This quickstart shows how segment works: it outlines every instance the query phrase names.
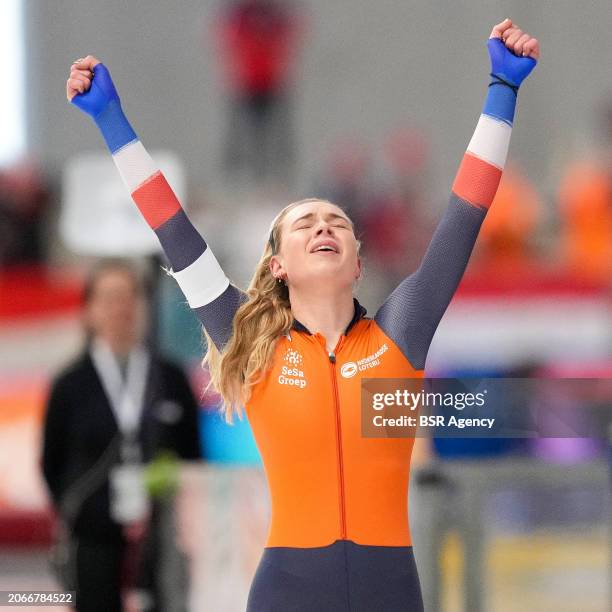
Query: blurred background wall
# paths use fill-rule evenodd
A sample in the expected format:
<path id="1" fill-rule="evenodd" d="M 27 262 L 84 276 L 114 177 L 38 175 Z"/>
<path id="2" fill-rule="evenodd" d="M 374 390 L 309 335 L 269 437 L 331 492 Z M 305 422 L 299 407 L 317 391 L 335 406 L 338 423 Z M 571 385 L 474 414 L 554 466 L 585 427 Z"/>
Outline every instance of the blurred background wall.
<path id="1" fill-rule="evenodd" d="M 609 69 L 612 45 L 609 35 L 610 5 L 606 0 L 591 0 L 579 6 L 570 0 L 459 2 L 338 0 L 310 0 L 301 3 L 309 21 L 295 90 L 300 175 L 295 195 L 306 195 L 334 140 L 350 132 L 374 144 L 396 126 L 409 122 L 423 129 L 433 144 L 433 187 L 436 206 L 443 207 L 458 162 L 480 112 L 487 82 L 488 60 L 484 43 L 492 25 L 508 14 L 518 24 L 537 34 L 544 50 L 537 76 L 522 89 L 511 154 L 541 189 L 550 191 L 575 148 L 594 135 L 593 110 L 611 87 Z M 89 52 L 103 60 L 111 69 L 128 115 L 147 146 L 175 149 L 185 161 L 193 187 L 218 186 L 218 154 L 224 126 L 224 109 L 218 59 L 211 25 L 223 2 L 183 0 L 180 4 L 142 0 L 93 2 L 63 0 L 59 2 L 25 0 L 28 145 L 47 164 L 58 169 L 70 155 L 82 150 L 100 147 L 100 137 L 84 118 L 68 109 L 63 91 L 70 61 Z"/>

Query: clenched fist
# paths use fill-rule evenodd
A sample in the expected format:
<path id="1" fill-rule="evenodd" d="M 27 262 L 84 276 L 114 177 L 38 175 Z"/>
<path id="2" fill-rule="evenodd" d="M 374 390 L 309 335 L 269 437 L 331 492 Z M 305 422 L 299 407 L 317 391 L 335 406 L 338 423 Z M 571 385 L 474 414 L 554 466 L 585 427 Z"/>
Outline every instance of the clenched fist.
<path id="1" fill-rule="evenodd" d="M 130 142 L 137 139 L 136 135 L 123 112 L 120 100 L 108 70 L 99 60 L 89 54 L 88 56 L 77 60 L 72 64 L 66 86 L 67 100 L 93 118 L 111 152 L 114 153 Z"/>
<path id="2" fill-rule="evenodd" d="M 491 71 L 492 75 L 502 79 L 515 87 L 519 87 L 521 83 L 535 67 L 540 54 L 539 44 L 538 40 L 524 32 L 509 19 L 505 19 L 504 21 L 494 26 L 488 41 L 488 46 L 491 63 Z"/>
<path id="3" fill-rule="evenodd" d="M 107 68 L 95 57 L 88 55 L 87 57 L 77 60 L 72 64 L 69 78 L 67 82 L 67 99 L 95 119 L 113 101 L 119 104 L 120 100 Z"/>
<path id="4" fill-rule="evenodd" d="M 68 101 L 72 101 L 73 97 L 79 94 L 83 94 L 89 90 L 94 76 L 94 68 L 101 62 L 89 54 L 86 58 L 80 58 L 73 63 L 70 70 L 70 75 L 67 81 L 66 90 Z"/>

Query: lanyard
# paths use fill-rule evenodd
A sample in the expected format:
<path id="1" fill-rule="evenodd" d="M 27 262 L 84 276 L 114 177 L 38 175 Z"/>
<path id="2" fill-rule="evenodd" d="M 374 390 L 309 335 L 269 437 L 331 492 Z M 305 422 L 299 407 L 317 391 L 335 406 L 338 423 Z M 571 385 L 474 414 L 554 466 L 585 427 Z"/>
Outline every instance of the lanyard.
<path id="1" fill-rule="evenodd" d="M 130 352 L 127 365 L 127 374 L 124 382 L 119 365 L 115 356 L 106 342 L 96 339 L 92 343 L 90 352 L 93 363 L 99 377 L 123 438 L 122 453 L 124 461 L 138 461 L 140 457 L 137 441 L 138 427 L 143 406 L 149 362 L 148 354 L 143 348 L 137 347 Z"/>

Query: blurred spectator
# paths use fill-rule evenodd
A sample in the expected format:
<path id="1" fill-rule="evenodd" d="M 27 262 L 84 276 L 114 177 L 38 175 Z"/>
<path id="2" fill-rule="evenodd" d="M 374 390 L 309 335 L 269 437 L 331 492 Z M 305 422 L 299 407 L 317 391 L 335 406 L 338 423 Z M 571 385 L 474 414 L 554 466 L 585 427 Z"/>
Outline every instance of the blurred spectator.
<path id="1" fill-rule="evenodd" d="M 384 153 L 398 191 L 404 199 L 415 203 L 413 207 L 422 203 L 428 169 L 429 155 L 429 145 L 425 134 L 415 128 L 401 127 L 394 129 L 385 142 Z"/>
<path id="2" fill-rule="evenodd" d="M 364 249 L 368 264 L 376 270 L 386 281 L 382 294 L 387 294 L 408 274 L 417 268 L 431 235 L 424 213 L 427 209 L 425 192 L 428 158 L 428 146 L 425 136 L 416 129 L 406 128 L 398 128 L 386 140 L 383 151 L 389 175 L 387 183 L 370 201 L 362 219 L 364 234 Z"/>
<path id="3" fill-rule="evenodd" d="M 603 112 L 603 135 L 605 140 L 602 149 L 594 153 L 593 158 L 578 161 L 570 166 L 562 181 L 559 195 L 561 222 L 561 241 L 562 258 L 570 272 L 597 281 L 609 281 L 612 276 L 612 100 L 609 100 Z"/>
<path id="4" fill-rule="evenodd" d="M 0 170 L 0 268 L 8 265 L 39 262 L 43 259 L 41 230 L 42 221 L 49 199 L 49 192 L 41 172 L 32 160 L 24 159 L 14 165 Z"/>
<path id="5" fill-rule="evenodd" d="M 44 431 L 43 472 L 62 526 L 67 559 L 62 568 L 65 584 L 77 590 L 77 610 L 109 612 L 122 610 L 121 587 L 126 587 L 126 562 L 144 549 L 149 551 L 160 528 L 155 501 L 150 507 L 139 467 L 169 451 L 183 459 L 201 458 L 197 421 L 198 406 L 183 372 L 151 351 L 144 343 L 146 302 L 143 283 L 129 264 L 118 260 L 107 260 L 98 265 L 91 274 L 84 291 L 84 320 L 88 338 L 84 353 L 55 379 L 48 401 Z M 153 581 L 149 584 L 137 584 L 147 588 L 151 606 L 144 609 L 160 609 L 155 603 L 159 581 L 153 566 L 140 573 Z M 155 565 L 160 555 L 153 552 L 147 559 Z"/>
<path id="6" fill-rule="evenodd" d="M 231 2 L 215 25 L 231 97 L 224 163 L 227 173 L 246 169 L 252 177 L 259 180 L 271 177 L 286 178 L 293 170 L 294 156 L 292 137 L 290 80 L 302 26 L 295 9 L 290 3 L 277 0 L 239 0 Z"/>
<path id="7" fill-rule="evenodd" d="M 319 195 L 342 207 L 353 221 L 357 237 L 362 241 L 362 254 L 368 281 L 360 290 L 360 296 L 366 303 L 377 304 L 409 273 L 416 269 L 431 235 L 431 229 L 425 214 L 427 208 L 425 190 L 428 160 L 428 144 L 423 134 L 413 128 L 401 128 L 393 131 L 385 143 L 383 149 L 386 173 L 382 174 L 373 171 L 373 157 L 365 144 L 356 137 L 342 137 L 332 146 L 323 180 L 313 191 Z"/>
<path id="8" fill-rule="evenodd" d="M 495 271 L 497 275 L 509 274 L 515 275 L 529 270 L 537 257 L 534 245 L 534 238 L 542 220 L 543 206 L 538 193 L 518 167 L 509 163 L 504 171 L 497 193 L 483 223 L 474 255 L 474 268 L 484 268 Z"/>
<path id="9" fill-rule="evenodd" d="M 362 219 L 369 205 L 371 197 L 370 188 L 368 184 L 371 161 L 369 153 L 365 144 L 356 138 L 352 137 L 343 137 L 332 145 L 321 183 L 315 187 L 314 191 L 318 196 L 322 197 L 343 208 L 354 223 L 357 238 L 362 239 Z"/>
<path id="10" fill-rule="evenodd" d="M 603 147 L 597 151 L 588 159 L 582 159 L 570 165 L 561 182 L 559 197 L 561 224 L 561 258 L 570 272 L 595 281 L 609 281 L 612 271 L 612 100 L 607 100 L 602 113 L 603 122 L 601 133 L 604 139 Z"/>
<path id="11" fill-rule="evenodd" d="M 561 243 L 563 261 L 571 272 L 589 277 L 594 280 L 604 280 L 610 278 L 612 258 L 612 200 L 610 196 L 611 182 L 607 172 L 595 164 L 583 162 L 574 165 L 569 169 L 563 180 L 560 191 L 561 219 L 562 226 Z"/>

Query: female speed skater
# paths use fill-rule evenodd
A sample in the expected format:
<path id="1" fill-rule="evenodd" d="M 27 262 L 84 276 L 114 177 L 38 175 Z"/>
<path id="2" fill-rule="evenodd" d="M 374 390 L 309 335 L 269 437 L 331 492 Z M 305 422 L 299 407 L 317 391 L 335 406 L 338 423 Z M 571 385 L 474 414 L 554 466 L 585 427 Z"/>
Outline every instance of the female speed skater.
<path id="1" fill-rule="evenodd" d="M 352 293 L 362 269 L 353 224 L 340 207 L 324 200 L 308 199 L 287 205 L 272 221 L 269 238 L 246 293 L 230 283 L 203 238 L 189 221 L 165 179 L 137 137 L 124 114 L 108 69 L 91 55 L 74 62 L 67 83 L 67 99 L 94 119 L 138 208 L 159 239 L 172 267 L 171 271 L 204 328 L 208 341 L 207 361 L 214 386 L 222 396 L 227 420 L 244 405 L 262 456 L 271 496 L 272 512 L 267 541 L 250 590 L 247 608 L 248 612 L 297 611 L 423 611 L 423 606 L 408 522 L 408 489 L 410 461 L 414 438 L 366 438 L 361 435 L 360 378 L 412 378 L 422 376 L 431 339 L 463 275 L 482 222 L 496 192 L 507 155 L 519 86 L 537 64 L 540 43 L 507 19 L 494 27 L 487 43 L 492 72 L 484 107 L 453 184 L 450 201 L 418 269 L 399 284 L 371 319 Z M 354 365 L 375 360 L 377 365 L 362 371 Z"/>

